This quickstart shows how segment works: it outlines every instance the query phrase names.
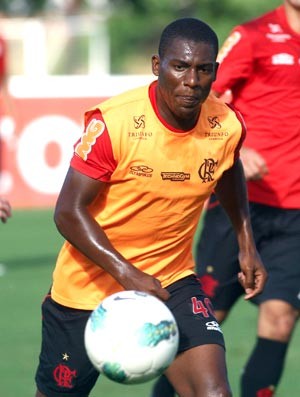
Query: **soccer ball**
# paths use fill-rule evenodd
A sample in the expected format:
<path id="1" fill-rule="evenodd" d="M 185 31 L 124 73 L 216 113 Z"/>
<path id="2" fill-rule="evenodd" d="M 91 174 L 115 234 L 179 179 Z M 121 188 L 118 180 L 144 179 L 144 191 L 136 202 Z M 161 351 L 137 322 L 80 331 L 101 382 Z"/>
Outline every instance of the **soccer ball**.
<path id="1" fill-rule="evenodd" d="M 179 334 L 176 322 L 172 313 L 164 303 L 152 295 L 138 291 L 122 291 L 108 297 L 92 312 L 86 325 L 84 338 L 87 355 L 96 369 L 112 380 L 124 384 L 133 384 L 146 382 L 162 374 L 173 361 L 177 353 Z"/>

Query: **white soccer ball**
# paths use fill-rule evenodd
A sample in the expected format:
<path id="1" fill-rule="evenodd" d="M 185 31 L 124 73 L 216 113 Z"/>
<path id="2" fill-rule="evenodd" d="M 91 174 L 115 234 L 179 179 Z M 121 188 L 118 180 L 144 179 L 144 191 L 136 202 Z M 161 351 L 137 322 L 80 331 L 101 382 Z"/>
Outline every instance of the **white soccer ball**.
<path id="1" fill-rule="evenodd" d="M 157 298 L 144 292 L 134 291 L 122 291 L 107 297 L 91 314 L 85 329 L 85 346 L 89 359 L 97 370 L 115 382 L 126 384 L 142 383 L 150 380 L 162 374 L 175 358 L 178 347 L 179 334 L 175 318 L 167 306 Z"/>

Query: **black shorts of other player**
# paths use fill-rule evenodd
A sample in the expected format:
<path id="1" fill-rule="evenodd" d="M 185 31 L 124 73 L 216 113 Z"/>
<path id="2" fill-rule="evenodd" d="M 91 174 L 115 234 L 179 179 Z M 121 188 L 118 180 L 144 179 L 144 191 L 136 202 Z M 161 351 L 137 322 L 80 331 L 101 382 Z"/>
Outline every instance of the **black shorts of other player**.
<path id="1" fill-rule="evenodd" d="M 300 268 L 299 264 L 300 252 L 300 209 L 282 209 L 255 203 L 250 203 L 251 220 L 257 249 L 268 272 L 268 280 L 262 293 L 250 301 L 257 304 L 274 299 L 282 300 L 290 304 L 296 309 L 300 309 Z M 197 272 L 203 280 L 205 291 L 212 300 L 215 310 L 229 310 L 238 298 L 245 293 L 237 278 L 240 267 L 237 259 L 238 245 L 230 221 L 221 206 L 216 204 L 206 211 L 206 226 L 197 247 Z M 217 229 L 214 225 L 218 225 Z"/>

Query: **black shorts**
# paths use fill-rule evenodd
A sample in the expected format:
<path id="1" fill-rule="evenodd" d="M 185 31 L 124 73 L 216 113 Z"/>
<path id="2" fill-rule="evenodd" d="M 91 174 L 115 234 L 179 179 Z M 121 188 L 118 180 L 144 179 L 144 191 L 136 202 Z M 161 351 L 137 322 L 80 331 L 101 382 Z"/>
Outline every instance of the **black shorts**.
<path id="1" fill-rule="evenodd" d="M 95 384 L 100 373 L 93 367 L 86 353 L 84 345 L 84 334 L 85 326 L 91 312 L 87 310 L 80 310 L 69 308 L 62 306 L 51 299 L 49 294 L 42 304 L 42 342 L 38 368 L 35 379 L 38 390 L 48 397 L 60 397 L 64 396 L 83 397 L 87 397 Z"/>
<path id="2" fill-rule="evenodd" d="M 52 300 L 48 295 L 42 305 L 42 343 L 39 364 L 36 374 L 36 380 L 37 388 L 48 397 L 60 397 L 64 396 L 83 397 L 88 396 L 96 382 L 99 375 L 90 362 L 84 348 L 84 331 L 86 323 L 91 312 L 90 311 L 67 308 L 58 304 Z M 189 276 L 172 284 L 167 288 L 171 295 L 167 305 L 173 313 L 177 321 L 180 334 L 179 353 L 196 346 L 206 344 L 218 344 L 224 347 L 223 335 L 213 314 L 210 301 L 202 292 L 199 280 L 194 276 Z"/>
<path id="3" fill-rule="evenodd" d="M 273 299 L 282 300 L 290 304 L 296 309 L 300 309 L 300 209 L 281 209 L 250 202 L 251 220 L 257 249 L 268 272 L 268 279 L 263 292 L 251 300 L 254 304 L 259 304 L 265 301 Z M 201 279 L 204 291 L 212 300 L 215 310 L 228 310 L 244 292 L 237 278 L 237 274 L 240 270 L 238 259 L 238 247 L 236 237 L 230 222 L 225 212 L 219 204 L 206 211 L 201 237 L 196 247 L 196 254 L 197 272 Z"/>

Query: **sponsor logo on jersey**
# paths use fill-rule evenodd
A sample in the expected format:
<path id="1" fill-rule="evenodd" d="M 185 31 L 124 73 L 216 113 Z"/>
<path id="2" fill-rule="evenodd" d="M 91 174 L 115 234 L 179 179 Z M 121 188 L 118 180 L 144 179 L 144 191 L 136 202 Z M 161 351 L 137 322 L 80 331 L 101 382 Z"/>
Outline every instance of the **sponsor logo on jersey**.
<path id="1" fill-rule="evenodd" d="M 217 166 L 218 162 L 211 158 L 207 159 L 204 159 L 204 161 L 199 168 L 198 173 L 201 180 L 202 178 L 202 182 L 205 183 L 210 182 L 214 180 L 213 176 Z"/>
<path id="2" fill-rule="evenodd" d="M 207 117 L 210 127 L 210 128 L 215 129 L 215 128 L 219 129 L 221 128 L 221 124 L 219 120 L 218 116 L 208 116 L 208 119 Z"/>
<path id="3" fill-rule="evenodd" d="M 141 115 L 139 116 L 133 116 L 134 124 L 134 128 L 136 129 L 145 128 L 145 115 Z"/>
<path id="4" fill-rule="evenodd" d="M 282 28 L 279 24 L 275 24 L 269 23 L 268 26 L 270 31 L 271 32 L 266 34 L 266 37 L 272 41 L 273 42 L 284 42 L 290 39 L 291 39 L 291 35 L 287 33 L 284 33 L 283 29 Z"/>
<path id="5" fill-rule="evenodd" d="M 276 54 L 272 56 L 272 60 L 271 61 L 273 65 L 293 65 L 295 64 L 295 60 L 293 55 L 286 53 L 279 53 L 281 54 Z"/>
<path id="6" fill-rule="evenodd" d="M 138 165 L 136 166 L 131 166 L 130 169 L 129 173 L 133 175 L 141 176 L 146 177 L 152 177 L 152 175 L 153 169 L 145 165 Z"/>
<path id="7" fill-rule="evenodd" d="M 212 330 L 217 331 L 221 333 L 223 333 L 221 329 L 220 330 L 220 326 L 217 321 L 209 321 L 211 322 L 206 322 L 206 326 L 207 330 Z"/>
<path id="8" fill-rule="evenodd" d="M 161 172 L 162 181 L 163 180 L 178 181 L 182 182 L 180 181 L 190 180 L 190 175 L 189 173 L 179 172 Z"/>
<path id="9" fill-rule="evenodd" d="M 128 137 L 130 138 L 142 140 L 147 140 L 147 138 L 152 137 L 152 132 L 140 131 L 136 131 L 132 132 L 128 132 Z"/>
<path id="10" fill-rule="evenodd" d="M 227 131 L 208 131 L 204 133 L 204 136 L 210 140 L 223 140 L 225 136 L 226 137 L 229 136 L 229 132 Z"/>
<path id="11" fill-rule="evenodd" d="M 222 127 L 221 123 L 218 116 L 208 116 L 207 118 L 210 128 L 215 131 L 206 131 L 204 134 L 204 136 L 210 140 L 223 140 L 224 138 L 225 137 L 229 135 L 228 131 L 220 131 L 220 130 Z"/>
<path id="12" fill-rule="evenodd" d="M 145 125 L 146 125 L 145 120 L 145 115 L 142 115 L 138 116 L 133 116 L 134 127 L 136 131 L 129 131 L 128 133 L 128 137 L 135 140 L 146 140 L 150 137 L 152 137 L 152 132 L 150 132 L 144 131 Z M 143 130 L 138 130 L 141 129 Z"/>
<path id="13" fill-rule="evenodd" d="M 269 23 L 268 26 L 272 34 L 273 33 L 282 33 L 282 29 L 280 25 L 279 24 Z"/>
<path id="14" fill-rule="evenodd" d="M 291 39 L 291 35 L 284 33 L 277 33 L 275 34 L 271 33 L 267 33 L 266 36 L 269 40 L 275 43 L 282 43 L 287 41 Z"/>

